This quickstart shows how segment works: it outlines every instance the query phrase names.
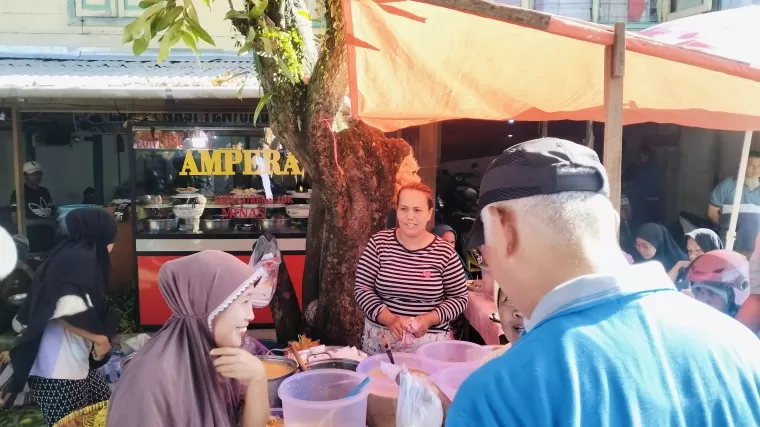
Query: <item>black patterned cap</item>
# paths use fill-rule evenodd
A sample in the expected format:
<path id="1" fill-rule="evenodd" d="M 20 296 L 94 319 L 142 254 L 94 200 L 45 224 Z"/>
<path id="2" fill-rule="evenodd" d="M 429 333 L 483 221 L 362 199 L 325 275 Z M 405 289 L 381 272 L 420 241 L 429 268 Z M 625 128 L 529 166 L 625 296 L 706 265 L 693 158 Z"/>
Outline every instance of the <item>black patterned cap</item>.
<path id="1" fill-rule="evenodd" d="M 599 193 L 609 197 L 609 185 L 606 172 L 596 153 L 588 147 L 558 138 L 542 138 L 521 143 L 507 149 L 490 164 L 484 175 L 481 185 L 477 209 L 478 215 L 467 242 L 467 248 L 479 247 L 485 243 L 483 225 L 480 213 L 485 207 L 493 203 L 540 195 L 554 194 L 569 191 L 585 191 Z"/>

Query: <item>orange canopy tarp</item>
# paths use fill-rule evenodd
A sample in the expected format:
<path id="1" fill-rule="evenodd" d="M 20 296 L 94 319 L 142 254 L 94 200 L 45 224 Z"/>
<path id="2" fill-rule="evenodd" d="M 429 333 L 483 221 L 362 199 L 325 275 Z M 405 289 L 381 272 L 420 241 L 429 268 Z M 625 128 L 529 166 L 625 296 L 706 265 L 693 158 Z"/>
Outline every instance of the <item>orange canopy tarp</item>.
<path id="1" fill-rule="evenodd" d="M 470 118 L 494 120 L 587 120 L 604 121 L 604 93 L 605 47 L 613 43 L 613 31 L 610 27 L 498 5 L 487 6 L 538 18 L 525 25 L 420 1 L 343 0 L 352 108 L 353 115 L 384 131 L 450 119 Z M 760 130 L 760 70 L 745 64 L 628 34 L 624 86 L 624 123 L 657 122 L 726 130 Z M 433 3 L 455 3 L 447 0 L 429 0 Z M 478 1 L 461 2 L 470 5 Z"/>

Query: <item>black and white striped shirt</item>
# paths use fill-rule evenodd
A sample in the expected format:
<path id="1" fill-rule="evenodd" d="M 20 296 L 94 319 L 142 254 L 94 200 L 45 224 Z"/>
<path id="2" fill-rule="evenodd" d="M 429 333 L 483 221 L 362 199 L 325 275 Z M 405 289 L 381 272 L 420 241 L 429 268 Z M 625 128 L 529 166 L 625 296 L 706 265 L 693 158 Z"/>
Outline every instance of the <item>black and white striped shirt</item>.
<path id="1" fill-rule="evenodd" d="M 453 246 L 437 237 L 428 247 L 413 251 L 408 250 L 398 241 L 395 230 L 383 230 L 373 236 L 365 248 L 357 267 L 354 297 L 370 321 L 378 326 L 377 317 L 386 307 L 395 315 L 413 317 L 419 316 L 435 310 L 440 315 L 441 323 L 428 329 L 432 332 L 443 332 L 449 329 L 449 323 L 465 310 L 468 300 L 465 272 L 462 263 Z"/>

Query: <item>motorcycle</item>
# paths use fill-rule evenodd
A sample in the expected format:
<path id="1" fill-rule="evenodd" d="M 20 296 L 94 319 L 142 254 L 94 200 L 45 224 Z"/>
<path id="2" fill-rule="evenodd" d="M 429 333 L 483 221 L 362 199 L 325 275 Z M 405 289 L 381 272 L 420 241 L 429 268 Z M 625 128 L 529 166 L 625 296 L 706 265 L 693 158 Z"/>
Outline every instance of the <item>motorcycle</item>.
<path id="1" fill-rule="evenodd" d="M 472 274 L 477 275 L 480 271 L 478 250 L 463 250 L 466 240 L 475 223 L 477 203 L 479 196 L 479 186 L 470 181 L 480 176 L 478 172 L 474 170 L 479 166 L 474 162 L 471 166 L 472 171 L 458 173 L 451 175 L 447 170 L 443 170 L 437 180 L 436 211 L 436 219 L 438 223 L 446 224 L 452 227 L 458 236 L 455 248 L 461 254 L 467 270 Z"/>

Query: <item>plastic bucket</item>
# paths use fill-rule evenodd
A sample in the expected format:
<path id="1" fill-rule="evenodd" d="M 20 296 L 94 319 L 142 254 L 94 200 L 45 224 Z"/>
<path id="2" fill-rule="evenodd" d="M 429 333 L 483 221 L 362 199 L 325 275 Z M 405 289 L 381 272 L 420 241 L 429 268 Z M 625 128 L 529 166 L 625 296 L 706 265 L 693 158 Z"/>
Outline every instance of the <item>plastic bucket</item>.
<path id="1" fill-rule="evenodd" d="M 367 376 L 346 370 L 331 369 L 322 369 L 318 370 L 302 372 L 287 379 L 279 386 L 278 394 L 282 402 L 283 414 L 286 421 L 286 427 L 365 427 L 367 414 L 367 400 L 369 393 L 369 387 L 364 387 L 356 396 L 346 397 L 350 392 L 364 380 Z"/>
<path id="2" fill-rule="evenodd" d="M 380 370 L 381 362 L 390 363 L 388 357 L 384 352 L 367 358 L 360 363 L 356 372 L 371 377 L 370 388 L 371 393 L 376 394 L 396 397 L 398 394 L 398 385 Z M 425 360 L 412 353 L 397 353 L 393 352 L 393 357 L 396 365 L 404 365 L 408 368 L 425 372 L 432 377 L 439 371 L 439 367 L 435 364 Z"/>
<path id="3" fill-rule="evenodd" d="M 492 350 L 476 344 L 463 341 L 448 340 L 444 341 L 431 342 L 422 346 L 417 350 L 416 355 L 422 359 L 438 366 L 441 370 L 464 363 L 479 365 Z"/>
<path id="4" fill-rule="evenodd" d="M 453 400 L 458 389 L 467 377 L 469 377 L 479 366 L 475 364 L 459 364 L 461 365 L 451 367 L 441 371 L 436 378 L 436 383 L 444 394 L 446 394 L 449 399 Z"/>

